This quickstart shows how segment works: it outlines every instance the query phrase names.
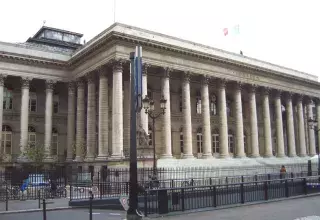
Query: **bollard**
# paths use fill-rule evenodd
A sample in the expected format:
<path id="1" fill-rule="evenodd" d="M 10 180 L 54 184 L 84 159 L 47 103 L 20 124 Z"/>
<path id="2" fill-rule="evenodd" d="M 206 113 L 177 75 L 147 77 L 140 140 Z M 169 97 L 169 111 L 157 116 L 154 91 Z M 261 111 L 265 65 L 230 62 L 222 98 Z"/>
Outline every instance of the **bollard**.
<path id="1" fill-rule="evenodd" d="M 93 195 L 92 191 L 89 191 L 90 196 L 89 201 L 89 220 L 92 220 L 92 209 Z"/>
<path id="2" fill-rule="evenodd" d="M 38 190 L 38 206 L 39 210 L 41 207 L 41 203 L 40 190 Z"/>
<path id="3" fill-rule="evenodd" d="M 44 198 L 43 201 L 43 220 L 44 220 L 48 219 L 46 217 L 46 202 Z"/>
<path id="4" fill-rule="evenodd" d="M 8 211 L 8 202 L 9 198 L 8 193 L 8 186 L 6 183 L 6 209 L 4 210 Z"/>

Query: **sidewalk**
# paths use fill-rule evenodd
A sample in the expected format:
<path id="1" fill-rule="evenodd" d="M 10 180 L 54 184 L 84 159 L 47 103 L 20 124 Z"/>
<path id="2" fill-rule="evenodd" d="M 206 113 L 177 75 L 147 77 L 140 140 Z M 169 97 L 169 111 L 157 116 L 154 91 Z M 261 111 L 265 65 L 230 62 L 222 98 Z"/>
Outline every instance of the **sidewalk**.
<path id="1" fill-rule="evenodd" d="M 23 201 L 17 200 L 10 200 L 8 204 L 8 211 L 19 211 L 34 210 L 39 209 L 39 205 L 38 200 L 27 200 Z M 63 198 L 59 199 L 47 199 L 46 202 L 46 207 L 47 209 L 58 208 L 62 208 L 64 209 L 69 208 L 68 202 L 69 204 L 69 199 Z M 4 202 L 0 202 L 0 214 L 7 211 L 5 211 L 6 207 L 6 203 Z M 42 208 L 42 199 L 41 201 L 41 210 Z"/>

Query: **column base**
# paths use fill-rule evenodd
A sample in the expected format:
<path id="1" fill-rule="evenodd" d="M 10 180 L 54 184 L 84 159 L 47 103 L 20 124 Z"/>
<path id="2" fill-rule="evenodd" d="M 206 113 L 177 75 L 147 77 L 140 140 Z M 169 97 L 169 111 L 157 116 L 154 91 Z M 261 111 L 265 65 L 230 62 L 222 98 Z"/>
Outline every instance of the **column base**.
<path id="1" fill-rule="evenodd" d="M 76 162 L 83 162 L 85 160 L 80 156 L 76 156 L 74 160 Z"/>
<path id="2" fill-rule="evenodd" d="M 259 158 L 261 156 L 259 155 L 251 155 L 250 158 Z"/>
<path id="3" fill-rule="evenodd" d="M 95 158 L 94 156 L 89 156 L 85 158 L 84 161 L 87 162 L 92 162 L 96 159 Z"/>
<path id="4" fill-rule="evenodd" d="M 203 154 L 201 158 L 204 159 L 208 159 L 213 158 L 212 154 L 210 153 L 206 154 Z"/>
<path id="5" fill-rule="evenodd" d="M 269 155 L 265 155 L 262 157 L 267 158 L 271 158 L 275 157 L 271 154 Z"/>
<path id="6" fill-rule="evenodd" d="M 193 154 L 183 154 L 182 159 L 194 159 L 195 158 Z"/>
<path id="7" fill-rule="evenodd" d="M 276 155 L 277 158 L 285 158 L 287 156 L 285 155 Z"/>
<path id="8" fill-rule="evenodd" d="M 309 157 L 305 154 L 300 154 L 299 157 L 304 157 L 302 158 L 307 157 Z"/>
<path id="9" fill-rule="evenodd" d="M 27 156 L 22 154 L 20 154 L 17 159 L 17 162 L 23 163 L 24 162 L 30 162 Z"/>
<path id="10" fill-rule="evenodd" d="M 228 154 L 221 154 L 220 153 L 219 158 L 225 159 L 230 158 L 230 155 Z"/>
<path id="11" fill-rule="evenodd" d="M 51 156 L 46 156 L 48 157 L 45 157 L 43 161 L 46 162 L 53 162 L 54 160 L 55 159 Z"/>
<path id="12" fill-rule="evenodd" d="M 98 155 L 96 159 L 94 160 L 99 161 L 105 161 L 109 158 L 108 157 L 107 155 Z"/>
<path id="13" fill-rule="evenodd" d="M 111 155 L 109 159 L 112 160 L 120 160 L 126 158 L 124 156 L 120 155 Z"/>
<path id="14" fill-rule="evenodd" d="M 236 155 L 235 158 L 239 159 L 243 159 L 246 158 L 246 155 Z"/>
<path id="15" fill-rule="evenodd" d="M 68 163 L 73 162 L 73 158 L 71 157 L 67 158 L 66 157 L 66 162 L 70 162 Z"/>
<path id="16" fill-rule="evenodd" d="M 297 157 L 297 155 L 295 154 L 290 154 L 292 155 L 288 155 L 288 157 L 293 158 Z"/>
<path id="17" fill-rule="evenodd" d="M 172 155 L 164 154 L 159 157 L 162 159 L 170 159 L 174 157 Z"/>

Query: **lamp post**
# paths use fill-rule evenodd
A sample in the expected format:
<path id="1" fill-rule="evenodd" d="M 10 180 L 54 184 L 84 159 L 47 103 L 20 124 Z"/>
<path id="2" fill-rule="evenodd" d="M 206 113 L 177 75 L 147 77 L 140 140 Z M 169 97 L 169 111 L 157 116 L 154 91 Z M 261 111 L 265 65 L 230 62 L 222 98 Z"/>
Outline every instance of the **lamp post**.
<path id="1" fill-rule="evenodd" d="M 161 97 L 160 102 L 160 107 L 161 111 L 159 113 L 155 113 L 154 108 L 154 101 L 151 99 L 146 95 L 144 99 L 142 100 L 143 108 L 145 109 L 145 113 L 152 119 L 152 128 L 153 136 L 152 140 L 153 150 L 153 174 L 155 177 L 156 173 L 156 160 L 155 141 L 155 120 L 162 115 L 166 114 L 165 113 L 165 109 L 166 109 L 165 105 L 167 101 L 164 97 L 164 96 Z"/>
<path id="2" fill-rule="evenodd" d="M 314 119 L 310 118 L 308 120 L 308 124 L 310 128 L 314 130 L 314 131 L 318 133 L 320 130 L 320 129 L 317 128 L 316 130 L 315 126 L 317 126 L 318 121 Z M 316 142 L 318 146 L 317 147 L 318 164 L 318 175 L 320 175 L 320 159 L 319 152 L 320 154 L 319 149 L 319 145 L 318 141 Z"/>

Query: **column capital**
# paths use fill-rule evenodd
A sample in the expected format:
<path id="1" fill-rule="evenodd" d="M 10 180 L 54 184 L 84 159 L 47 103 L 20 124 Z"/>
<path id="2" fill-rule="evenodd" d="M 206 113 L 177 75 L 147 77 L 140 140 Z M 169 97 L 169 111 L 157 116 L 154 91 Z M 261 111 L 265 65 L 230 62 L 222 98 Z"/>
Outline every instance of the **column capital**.
<path id="1" fill-rule="evenodd" d="M 148 72 L 148 69 L 151 65 L 147 63 L 143 63 L 142 70 L 142 75 L 145 75 L 146 76 Z"/>
<path id="2" fill-rule="evenodd" d="M 84 80 L 82 79 L 77 79 L 76 84 L 77 88 L 83 88 L 85 84 Z"/>
<path id="3" fill-rule="evenodd" d="M 242 90 L 243 89 L 243 85 L 245 85 L 240 81 L 236 81 L 235 84 L 235 89 L 238 90 Z"/>
<path id="4" fill-rule="evenodd" d="M 97 69 L 98 76 L 101 77 L 107 77 L 107 70 L 106 66 L 99 66 Z"/>
<path id="5" fill-rule="evenodd" d="M 168 78 L 170 78 L 170 76 L 172 72 L 173 69 L 168 67 L 163 67 L 163 77 Z"/>
<path id="6" fill-rule="evenodd" d="M 281 96 L 283 93 L 284 92 L 278 89 L 274 89 L 273 92 L 275 97 L 277 98 L 281 98 Z"/>
<path id="7" fill-rule="evenodd" d="M 262 92 L 263 95 L 265 96 L 269 96 L 271 89 L 268 87 L 263 87 Z"/>
<path id="8" fill-rule="evenodd" d="M 22 88 L 29 88 L 30 84 L 30 82 L 32 79 L 33 78 L 26 77 L 22 77 L 21 80 Z"/>
<path id="9" fill-rule="evenodd" d="M 287 100 L 291 100 L 293 96 L 293 93 L 289 91 L 290 92 L 285 92 L 285 97 Z"/>
<path id="10" fill-rule="evenodd" d="M 249 92 L 252 93 L 256 93 L 256 91 L 258 87 L 259 86 L 255 84 L 251 84 L 250 86 L 249 84 Z"/>
<path id="11" fill-rule="evenodd" d="M 203 75 L 201 78 L 201 84 L 204 85 L 208 85 L 210 81 L 210 77 L 207 75 Z"/>
<path id="12" fill-rule="evenodd" d="M 0 86 L 4 86 L 4 81 L 6 77 L 6 75 L 0 74 Z"/>
<path id="13" fill-rule="evenodd" d="M 46 80 L 45 84 L 46 86 L 46 90 L 51 90 L 51 92 L 54 88 L 54 86 L 56 82 L 53 80 Z"/>
<path id="14" fill-rule="evenodd" d="M 120 59 L 118 60 L 114 60 L 112 63 L 113 72 L 119 72 L 121 71 L 122 73 L 123 69 L 124 60 Z"/>
<path id="15" fill-rule="evenodd" d="M 182 77 L 183 81 L 185 81 L 190 82 L 191 76 L 191 72 L 187 71 L 183 73 Z"/>
<path id="16" fill-rule="evenodd" d="M 93 73 L 90 73 L 86 75 L 86 77 L 88 84 L 90 84 L 94 83 L 95 79 L 94 75 L 95 76 Z"/>
<path id="17" fill-rule="evenodd" d="M 305 101 L 306 99 L 306 104 L 313 104 L 313 99 L 311 97 L 307 96 L 306 95 Z"/>
<path id="18" fill-rule="evenodd" d="M 304 97 L 302 94 L 296 94 L 296 98 L 298 102 L 302 102 L 302 101 Z"/>
<path id="19" fill-rule="evenodd" d="M 75 82 L 74 81 L 70 81 L 69 83 L 68 81 L 68 92 L 71 93 L 75 93 Z"/>
<path id="20" fill-rule="evenodd" d="M 315 98 L 314 101 L 317 105 L 320 105 L 320 99 L 319 98 Z"/>
<path id="21" fill-rule="evenodd" d="M 228 80 L 223 78 L 221 79 L 218 80 L 218 81 L 220 88 L 225 88 L 227 84 Z"/>

